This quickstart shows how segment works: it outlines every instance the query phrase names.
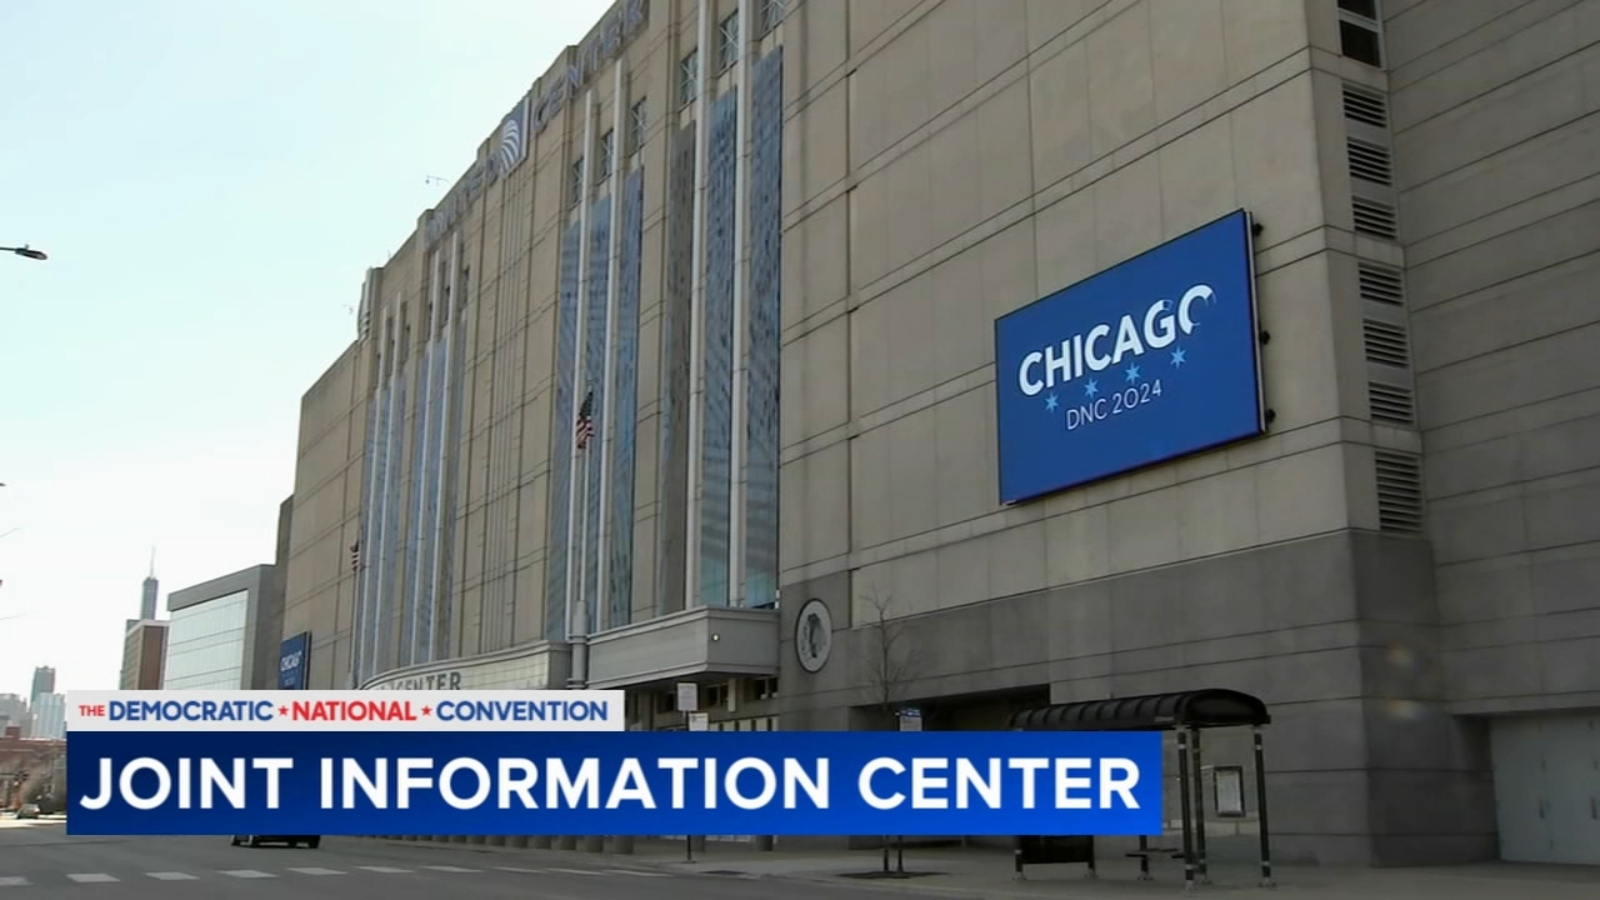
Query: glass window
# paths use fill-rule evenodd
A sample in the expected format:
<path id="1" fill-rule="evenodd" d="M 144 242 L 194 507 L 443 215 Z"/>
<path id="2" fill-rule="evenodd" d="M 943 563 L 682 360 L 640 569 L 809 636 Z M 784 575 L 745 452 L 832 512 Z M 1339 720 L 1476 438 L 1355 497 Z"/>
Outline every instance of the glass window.
<path id="1" fill-rule="evenodd" d="M 738 12 L 734 12 L 724 19 L 719 26 L 719 37 L 718 56 L 719 68 L 725 70 L 732 67 L 739 59 L 741 47 L 739 33 L 740 29 L 739 16 Z"/>
<path id="2" fill-rule="evenodd" d="M 680 105 L 686 106 L 694 101 L 697 97 L 699 88 L 698 83 L 699 53 L 697 49 L 692 51 L 680 61 L 678 73 L 678 97 Z"/>
<path id="3" fill-rule="evenodd" d="M 760 24 L 763 34 L 771 30 L 781 23 L 786 11 L 786 0 L 762 0 Z"/>
<path id="4" fill-rule="evenodd" d="M 646 139 L 648 123 L 648 112 L 645 99 L 640 99 L 631 108 L 629 124 L 629 147 L 632 152 L 636 153 L 642 150 Z"/>
<path id="5" fill-rule="evenodd" d="M 584 194 L 584 158 L 579 158 L 572 163 L 569 175 L 569 204 L 575 206 L 581 202 Z"/>
<path id="6" fill-rule="evenodd" d="M 597 184 L 606 181 L 611 175 L 614 162 L 614 131 L 608 131 L 599 139 L 597 166 L 598 170 L 595 177 Z"/>
<path id="7" fill-rule="evenodd" d="M 249 592 L 242 591 L 176 611 L 171 615 L 162 688 L 169 690 L 235 690 L 249 687 L 243 668 L 245 657 L 245 636 L 249 606 Z"/>

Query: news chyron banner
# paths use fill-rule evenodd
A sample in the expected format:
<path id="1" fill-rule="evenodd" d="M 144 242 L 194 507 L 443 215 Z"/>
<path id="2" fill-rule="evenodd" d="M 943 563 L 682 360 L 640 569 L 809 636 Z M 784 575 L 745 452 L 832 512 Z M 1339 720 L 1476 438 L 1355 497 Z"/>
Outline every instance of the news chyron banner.
<path id="1" fill-rule="evenodd" d="M 319 834 L 552 835 L 568 834 L 975 835 L 1047 834 L 1120 835 L 1159 834 L 1162 827 L 1162 752 L 1159 734 L 1102 732 L 650 732 L 626 730 L 624 694 L 611 691 L 148 691 L 75 693 L 68 696 L 68 832 L 81 835 Z"/>

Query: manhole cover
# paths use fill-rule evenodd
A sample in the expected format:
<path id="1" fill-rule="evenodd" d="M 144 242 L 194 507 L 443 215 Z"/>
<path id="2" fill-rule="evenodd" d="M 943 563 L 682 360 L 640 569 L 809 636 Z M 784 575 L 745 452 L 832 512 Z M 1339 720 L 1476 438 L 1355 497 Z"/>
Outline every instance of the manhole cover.
<path id="1" fill-rule="evenodd" d="M 858 873 L 844 873 L 840 877 L 865 880 L 884 879 L 905 879 L 938 875 L 943 873 L 931 872 L 889 872 L 878 870 Z"/>

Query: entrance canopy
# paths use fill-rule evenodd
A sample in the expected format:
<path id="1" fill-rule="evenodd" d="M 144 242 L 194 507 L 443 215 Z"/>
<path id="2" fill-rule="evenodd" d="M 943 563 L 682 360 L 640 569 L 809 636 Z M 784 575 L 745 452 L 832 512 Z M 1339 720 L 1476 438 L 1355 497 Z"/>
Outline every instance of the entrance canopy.
<path id="1" fill-rule="evenodd" d="M 1018 712 L 1011 717 L 1011 729 L 1027 731 L 1157 731 L 1266 725 L 1271 721 L 1265 703 L 1252 695 L 1225 689 L 1203 689 L 1190 691 L 1058 704 Z"/>

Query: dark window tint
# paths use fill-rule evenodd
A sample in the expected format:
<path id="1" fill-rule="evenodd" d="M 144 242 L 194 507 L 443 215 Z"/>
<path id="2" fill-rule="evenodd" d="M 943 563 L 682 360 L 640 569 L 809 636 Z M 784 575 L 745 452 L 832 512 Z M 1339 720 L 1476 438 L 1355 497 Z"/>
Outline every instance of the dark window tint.
<path id="1" fill-rule="evenodd" d="M 1382 63 L 1378 35 L 1375 31 L 1347 22 L 1340 22 L 1341 53 L 1344 56 L 1375 67 L 1381 67 Z"/>

